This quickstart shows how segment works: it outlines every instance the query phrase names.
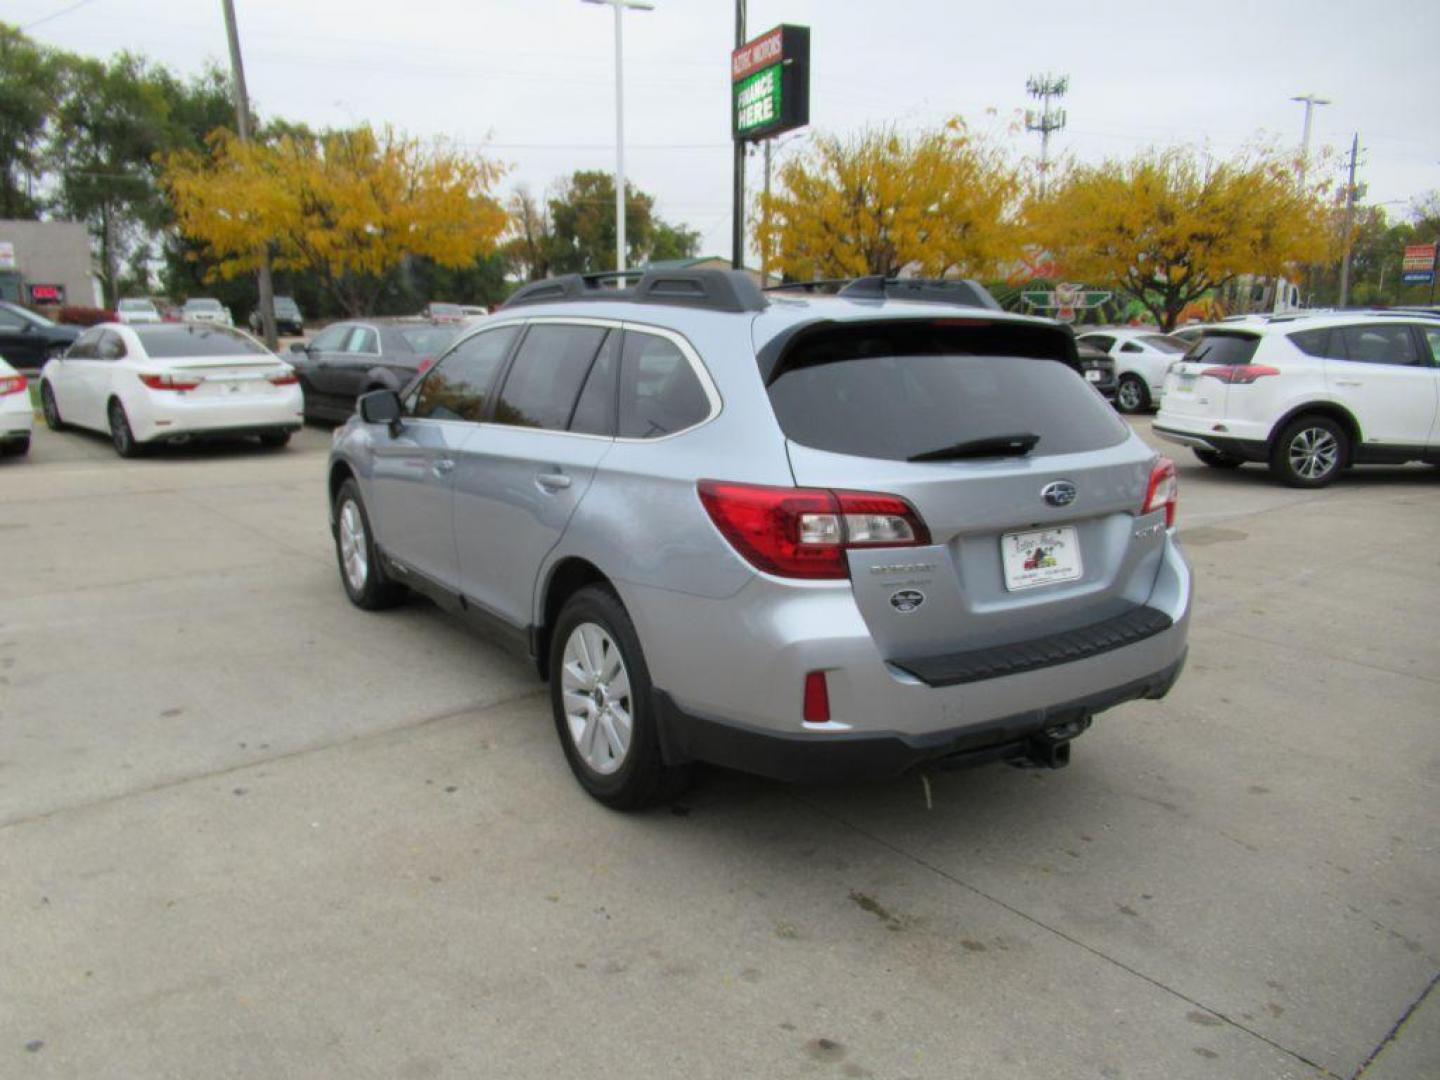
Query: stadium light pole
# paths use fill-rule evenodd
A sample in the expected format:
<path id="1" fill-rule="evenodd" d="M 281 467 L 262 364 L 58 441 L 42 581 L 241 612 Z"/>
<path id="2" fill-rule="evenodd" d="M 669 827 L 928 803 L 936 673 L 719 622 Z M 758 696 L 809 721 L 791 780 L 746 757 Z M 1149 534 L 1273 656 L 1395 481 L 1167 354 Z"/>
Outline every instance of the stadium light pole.
<path id="1" fill-rule="evenodd" d="M 1321 98 L 1312 93 L 1304 95 L 1294 96 L 1290 100 L 1305 104 L 1305 110 L 1302 130 L 1300 168 L 1300 179 L 1302 188 L 1306 181 L 1308 166 L 1308 159 L 1311 137 L 1313 112 L 1316 107 L 1330 104 L 1331 100 Z"/>
<path id="2" fill-rule="evenodd" d="M 611 6 L 614 10 L 615 38 L 616 120 L 616 175 L 615 179 L 617 227 L 616 270 L 622 272 L 626 269 L 625 187 L 623 117 L 623 13 L 625 9 L 648 11 L 654 10 L 655 5 L 647 0 L 583 0 L 583 2 Z"/>

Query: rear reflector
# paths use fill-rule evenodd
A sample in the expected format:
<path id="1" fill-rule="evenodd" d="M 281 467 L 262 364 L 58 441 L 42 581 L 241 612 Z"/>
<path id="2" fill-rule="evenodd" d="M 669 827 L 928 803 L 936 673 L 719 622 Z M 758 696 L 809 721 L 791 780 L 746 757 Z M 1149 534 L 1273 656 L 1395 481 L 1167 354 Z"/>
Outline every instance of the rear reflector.
<path id="1" fill-rule="evenodd" d="M 822 489 L 772 487 L 702 479 L 697 486 L 701 501 L 717 528 L 743 558 L 755 568 L 779 576 L 812 579 L 843 579 L 849 576 L 846 548 L 922 546 L 930 542 L 928 530 L 907 501 L 892 495 Z"/>
<path id="2" fill-rule="evenodd" d="M 803 708 L 803 718 L 806 723 L 827 723 L 830 719 L 827 682 L 825 671 L 810 671 L 806 676 L 804 685 Z"/>
<path id="3" fill-rule="evenodd" d="M 27 378 L 23 375 L 18 374 L 11 376 L 0 376 L 0 396 L 5 396 L 26 391 L 28 386 Z"/>
<path id="4" fill-rule="evenodd" d="M 1280 369 L 1265 365 L 1222 365 L 1205 368 L 1200 373 L 1200 377 L 1211 377 L 1228 384 L 1237 385 L 1245 385 L 1252 384 L 1262 377 L 1281 375 Z"/>
<path id="5" fill-rule="evenodd" d="M 186 391 L 195 389 L 200 385 L 199 381 L 168 373 L 166 374 L 141 374 L 139 378 L 143 385 L 154 390 L 177 391 Z"/>
<path id="6" fill-rule="evenodd" d="M 269 377 L 268 381 L 277 386 L 293 385 L 299 382 L 298 375 L 293 371 L 288 371 L 281 374 Z"/>
<path id="7" fill-rule="evenodd" d="M 1148 514 L 1164 508 L 1165 513 L 1165 524 L 1168 529 L 1175 525 L 1178 497 L 1178 486 L 1175 466 L 1173 460 L 1161 457 L 1152 469 L 1148 484 L 1146 497 L 1141 510 L 1141 514 Z"/>

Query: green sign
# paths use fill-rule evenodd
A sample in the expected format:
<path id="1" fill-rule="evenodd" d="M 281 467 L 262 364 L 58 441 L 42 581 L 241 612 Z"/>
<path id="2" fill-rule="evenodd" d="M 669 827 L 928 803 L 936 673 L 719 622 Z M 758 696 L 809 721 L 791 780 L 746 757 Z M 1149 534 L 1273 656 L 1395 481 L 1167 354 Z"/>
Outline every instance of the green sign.
<path id="1" fill-rule="evenodd" d="M 737 132 L 741 133 L 775 124 L 782 115 L 782 65 L 775 64 L 756 73 L 735 84 L 735 111 Z"/>

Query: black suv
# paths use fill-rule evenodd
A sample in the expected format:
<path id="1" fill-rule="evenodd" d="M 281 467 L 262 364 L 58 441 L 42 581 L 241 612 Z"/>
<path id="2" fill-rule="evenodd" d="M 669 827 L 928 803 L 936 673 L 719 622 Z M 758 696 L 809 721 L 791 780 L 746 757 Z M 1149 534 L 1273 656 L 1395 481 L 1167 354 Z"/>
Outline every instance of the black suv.
<path id="1" fill-rule="evenodd" d="M 277 334 L 289 336 L 299 336 L 304 334 L 304 322 L 302 313 L 293 298 L 285 296 L 275 296 L 274 301 L 275 320 Z M 256 334 L 261 333 L 263 328 L 261 314 L 258 308 L 251 313 L 248 321 L 251 331 Z"/>

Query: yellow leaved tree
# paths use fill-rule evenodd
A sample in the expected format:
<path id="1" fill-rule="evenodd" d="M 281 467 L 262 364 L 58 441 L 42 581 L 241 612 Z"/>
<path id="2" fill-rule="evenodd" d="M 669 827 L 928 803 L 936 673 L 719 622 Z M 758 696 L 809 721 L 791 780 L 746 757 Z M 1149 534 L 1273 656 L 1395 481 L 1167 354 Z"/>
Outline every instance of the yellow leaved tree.
<path id="1" fill-rule="evenodd" d="M 1324 262 L 1338 252 L 1340 241 L 1335 215 L 1321 188 L 1301 186 L 1293 161 L 1273 154 L 1244 153 L 1229 161 L 1211 162 L 1189 148 L 1147 151 L 1128 161 L 1109 160 L 1095 165 L 1074 164 L 1050 183 L 1047 196 L 1033 200 L 1025 211 L 1032 239 L 1047 251 L 1066 279 L 1101 286 L 1116 285 L 1150 311 L 1163 330 L 1172 330 L 1185 307 L 1242 274 L 1291 277 L 1301 264 Z"/>
<path id="2" fill-rule="evenodd" d="M 890 129 L 873 129 L 847 140 L 832 136 L 817 136 L 809 152 L 780 166 L 778 190 L 760 198 L 755 229 L 765 265 L 794 281 L 882 274 L 890 277 L 907 267 L 926 277 L 991 275 L 1016 254 L 1021 242 L 1017 212 L 1022 186 L 1017 172 L 998 147 L 971 132 L 956 118 L 940 128 L 909 137 Z"/>
<path id="3" fill-rule="evenodd" d="M 207 153 L 173 153 L 165 162 L 164 181 L 172 196 L 179 230 L 205 247 L 219 277 L 233 277 L 256 270 L 267 242 L 275 268 L 314 273 L 340 305 L 353 315 L 370 311 L 391 273 L 408 257 L 427 257 L 446 267 L 463 267 L 494 250 L 508 218 L 491 193 L 503 170 L 498 164 L 385 130 L 379 133 L 364 126 L 315 136 L 303 132 L 287 133 L 269 142 L 242 143 L 231 133 L 220 129 L 208 139 Z"/>

